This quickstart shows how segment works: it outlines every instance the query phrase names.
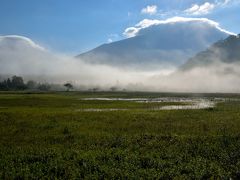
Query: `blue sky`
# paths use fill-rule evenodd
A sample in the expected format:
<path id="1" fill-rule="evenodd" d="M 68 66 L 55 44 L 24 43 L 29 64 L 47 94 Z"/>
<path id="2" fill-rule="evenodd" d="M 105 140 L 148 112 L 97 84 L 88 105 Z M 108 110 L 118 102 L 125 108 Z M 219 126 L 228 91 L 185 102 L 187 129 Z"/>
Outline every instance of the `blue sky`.
<path id="1" fill-rule="evenodd" d="M 195 17 L 203 17 L 211 19 L 219 23 L 221 27 L 236 33 L 240 33 L 240 4 L 238 0 L 149 0 L 41 0 L 37 1 L 31 0 L 0 0 L 0 35 L 19 35 L 28 37 L 46 47 L 52 50 L 72 54 L 77 54 L 93 48 L 101 44 L 122 39 L 124 38 L 123 33 L 126 28 L 133 26 L 143 19 L 156 19 L 163 20 L 174 16 Z"/>

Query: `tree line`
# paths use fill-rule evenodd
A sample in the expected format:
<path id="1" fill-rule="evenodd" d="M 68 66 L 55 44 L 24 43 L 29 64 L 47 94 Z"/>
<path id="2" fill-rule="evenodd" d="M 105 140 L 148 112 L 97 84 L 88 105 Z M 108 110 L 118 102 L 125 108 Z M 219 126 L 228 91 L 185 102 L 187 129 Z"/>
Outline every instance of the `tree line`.
<path id="1" fill-rule="evenodd" d="M 32 80 L 28 81 L 25 83 L 22 77 L 18 76 L 13 76 L 10 78 L 8 78 L 4 80 L 0 81 L 0 90 L 5 91 L 9 91 L 26 90 L 34 90 L 47 91 L 51 89 L 51 86 L 49 84 L 45 83 L 38 83 Z"/>
<path id="2" fill-rule="evenodd" d="M 57 84 L 41 83 L 31 80 L 25 82 L 23 78 L 21 76 L 17 76 L 15 75 L 10 78 L 3 79 L 0 75 L 0 91 L 22 91 L 26 90 L 35 91 L 51 91 L 49 90 L 56 91 L 63 91 L 63 90 L 67 91 L 78 90 L 94 92 L 103 91 L 113 91 L 111 92 L 118 91 L 126 91 L 125 89 L 121 89 L 116 86 L 113 86 L 109 88 L 109 90 L 99 88 L 101 87 L 96 87 L 88 88 L 83 86 L 81 87 L 77 86 L 73 86 L 72 83 L 66 82 L 68 83 L 62 84 Z"/>

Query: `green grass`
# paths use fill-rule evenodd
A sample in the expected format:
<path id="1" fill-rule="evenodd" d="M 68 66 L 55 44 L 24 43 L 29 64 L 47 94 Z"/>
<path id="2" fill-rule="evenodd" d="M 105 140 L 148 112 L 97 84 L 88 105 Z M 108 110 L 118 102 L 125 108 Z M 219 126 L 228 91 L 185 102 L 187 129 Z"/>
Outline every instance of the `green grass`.
<path id="1" fill-rule="evenodd" d="M 119 101 L 85 101 L 80 98 L 95 97 L 119 97 L 123 98 L 177 96 L 183 97 L 194 96 L 200 97 L 205 96 L 210 98 L 214 97 L 239 98 L 238 94 L 207 94 L 203 95 L 191 94 L 127 93 L 110 93 L 102 92 L 94 93 L 80 92 L 65 93 L 61 92 L 57 93 L 5 93 L 0 93 L 0 179 L 42 179 L 46 178 L 53 179 L 131 179 L 203 179 L 214 178 L 227 179 L 231 178 L 238 179 L 240 175 L 240 101 L 229 101 L 218 103 L 216 107 L 203 110 L 188 110 L 154 111 L 150 108 L 166 105 L 179 104 L 177 103 L 151 103 L 153 104 Z M 77 110 L 90 108 L 126 108 L 131 110 L 125 111 L 99 112 L 86 112 Z"/>

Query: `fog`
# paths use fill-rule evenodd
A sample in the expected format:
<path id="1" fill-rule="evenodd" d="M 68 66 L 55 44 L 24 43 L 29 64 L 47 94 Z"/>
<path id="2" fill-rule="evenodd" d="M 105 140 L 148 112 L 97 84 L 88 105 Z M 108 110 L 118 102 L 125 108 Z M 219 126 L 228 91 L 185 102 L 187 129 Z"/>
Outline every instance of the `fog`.
<path id="1" fill-rule="evenodd" d="M 139 91 L 151 91 L 174 92 L 239 92 L 240 88 L 240 73 L 239 71 L 240 65 L 236 63 L 229 64 L 223 63 L 215 63 L 207 67 L 198 67 L 188 70 L 180 71 L 175 68 L 162 69 L 158 71 L 135 71 L 133 67 L 129 69 L 123 69 L 116 67 L 104 65 L 88 64 L 77 59 L 63 55 L 46 52 L 42 54 L 35 52 L 26 56 L 26 54 L 21 56 L 14 53 L 4 52 L 6 56 L 0 60 L 1 65 L 0 68 L 1 75 L 22 75 L 26 80 L 30 80 L 30 79 L 42 82 L 57 83 L 71 82 L 79 87 L 90 88 L 97 87 L 103 90 L 107 90 L 113 86 L 118 88 L 119 90 L 124 89 L 132 91 L 138 90 Z"/>
<path id="2" fill-rule="evenodd" d="M 238 62 L 227 63 L 223 63 L 217 60 L 213 63 L 206 66 L 197 66 L 187 70 L 179 70 L 178 67 L 169 67 L 159 68 L 159 70 L 151 71 L 152 70 L 142 71 L 136 70 L 132 65 L 131 68 L 123 68 L 116 66 L 91 64 L 67 55 L 51 52 L 43 48 L 33 47 L 32 44 L 30 49 L 29 44 L 20 43 L 17 45 L 11 46 L 5 42 L 5 46 L 0 48 L 0 72 L 1 76 L 10 75 L 8 76 L 15 75 L 23 76 L 25 80 L 34 80 L 40 82 L 44 82 L 60 84 L 67 82 L 73 83 L 75 87 L 78 87 L 83 90 L 96 87 L 102 90 L 108 90 L 112 87 L 116 87 L 118 90 L 141 91 L 179 92 L 240 92 L 240 66 Z M 157 66 L 160 64 L 150 64 L 153 66 Z"/>
<path id="3" fill-rule="evenodd" d="M 162 90 L 174 92 L 213 92 L 211 93 L 220 92 L 235 93 L 240 92 L 240 78 L 239 80 L 240 74 L 239 70 L 240 68 L 240 63 L 233 63 L 229 64 L 220 62 L 217 62 L 207 66 L 202 66 L 194 68 L 184 71 L 177 71 L 167 76 L 157 76 L 150 78 L 151 80 L 147 83 L 152 84 L 159 81 L 158 86 L 156 86 L 156 90 Z"/>

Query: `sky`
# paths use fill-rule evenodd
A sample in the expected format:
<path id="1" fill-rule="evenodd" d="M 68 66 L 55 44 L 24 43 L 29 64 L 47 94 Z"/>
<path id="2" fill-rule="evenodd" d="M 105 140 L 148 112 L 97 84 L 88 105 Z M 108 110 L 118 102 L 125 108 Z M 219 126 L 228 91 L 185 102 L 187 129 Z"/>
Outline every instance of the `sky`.
<path id="1" fill-rule="evenodd" d="M 27 37 L 41 45 L 53 51 L 75 55 L 94 48 L 104 43 L 108 43 L 126 38 L 124 32 L 127 28 L 132 27 L 144 19 L 163 20 L 176 16 L 185 17 L 204 17 L 218 22 L 222 28 L 235 33 L 240 33 L 240 0 L 100 0 L 39 0 L 0 0 L 0 35 L 18 35 Z"/>

